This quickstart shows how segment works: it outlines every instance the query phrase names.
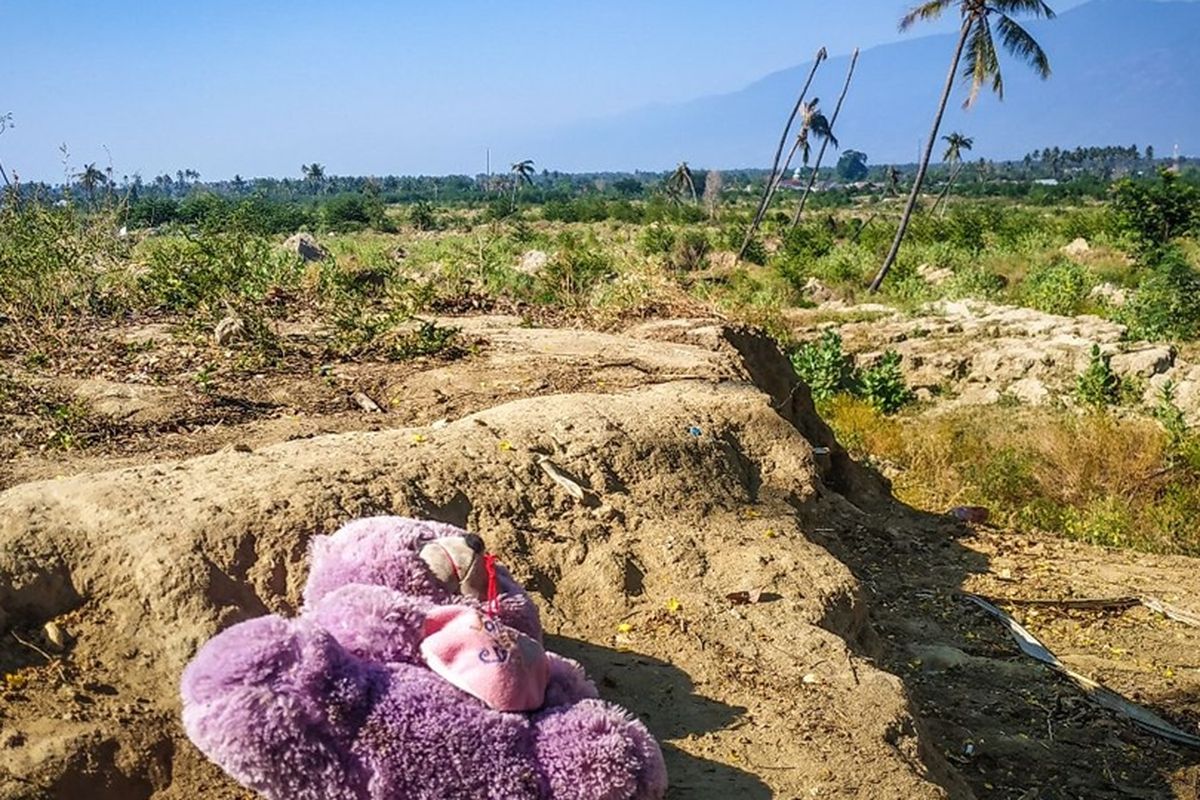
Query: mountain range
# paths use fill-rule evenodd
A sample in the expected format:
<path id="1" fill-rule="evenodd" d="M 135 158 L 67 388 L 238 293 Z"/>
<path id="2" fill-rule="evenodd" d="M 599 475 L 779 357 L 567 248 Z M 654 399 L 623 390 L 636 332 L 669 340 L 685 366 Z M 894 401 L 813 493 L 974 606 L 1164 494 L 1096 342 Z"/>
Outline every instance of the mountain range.
<path id="1" fill-rule="evenodd" d="M 957 130 L 976 140 L 970 157 L 1015 158 L 1047 146 L 1153 145 L 1160 156 L 1170 155 L 1177 146 L 1183 154 L 1200 154 L 1200 3 L 1189 0 L 1092 0 L 1051 20 L 1029 20 L 1025 26 L 1049 53 L 1054 75 L 1043 82 L 1024 64 L 1002 56 L 1006 88 L 1003 103 L 988 91 L 970 111 L 960 108 L 966 90 L 957 88 L 941 132 Z M 557 131 L 539 141 L 525 143 L 540 161 L 576 170 L 665 169 L 684 159 L 702 168 L 758 167 L 768 163 L 787 115 L 811 67 L 811 62 L 771 74 L 736 92 L 704 97 L 678 104 L 652 106 L 613 117 L 579 123 Z M 954 49 L 954 35 L 916 37 L 865 50 L 836 130 L 841 147 L 864 151 L 873 163 L 913 161 L 929 128 Z M 850 57 L 830 57 L 821 68 L 810 96 L 819 96 L 826 113 L 832 112 Z"/>

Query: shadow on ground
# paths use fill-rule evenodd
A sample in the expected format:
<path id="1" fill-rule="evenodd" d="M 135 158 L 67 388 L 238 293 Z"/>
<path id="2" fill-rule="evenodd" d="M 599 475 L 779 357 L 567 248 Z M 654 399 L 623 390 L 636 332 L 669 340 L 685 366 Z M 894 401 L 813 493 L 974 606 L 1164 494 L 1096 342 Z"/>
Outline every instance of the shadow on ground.
<path id="1" fill-rule="evenodd" d="M 642 720 L 659 741 L 685 739 L 690 735 L 699 735 L 723 729 L 735 724 L 745 710 L 697 694 L 687 673 L 668 663 L 642 654 L 620 651 L 565 637 L 548 635 L 546 641 L 547 648 L 582 663 L 604 699 L 623 706 Z M 663 749 L 670 781 L 669 800 L 696 798 L 751 800 L 766 800 L 773 795 L 768 787 L 754 775 L 729 765 L 699 758 L 667 743 Z"/>
<path id="2" fill-rule="evenodd" d="M 804 521 L 810 536 L 851 569 L 863 587 L 869 623 L 851 644 L 859 654 L 903 679 L 919 720 L 933 778 L 946 788 L 950 796 L 1031 800 L 1094 798 L 1200 798 L 1200 752 L 1175 746 L 1088 702 L 1074 685 L 1053 671 L 1021 655 L 1005 628 L 961 597 L 964 583 L 973 574 L 988 571 L 988 558 L 964 544 L 971 531 L 952 518 L 919 512 L 894 501 L 866 504 L 880 513 L 847 518 L 835 534 L 825 513 Z M 949 762 L 953 774 L 937 766 Z M 1154 707 L 1152 698 L 1138 699 Z"/>

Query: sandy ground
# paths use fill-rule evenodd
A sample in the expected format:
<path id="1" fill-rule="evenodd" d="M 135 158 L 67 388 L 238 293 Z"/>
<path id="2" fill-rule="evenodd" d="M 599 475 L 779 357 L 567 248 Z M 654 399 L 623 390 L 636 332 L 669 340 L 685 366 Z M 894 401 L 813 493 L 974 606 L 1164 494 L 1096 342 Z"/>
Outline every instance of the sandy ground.
<path id="1" fill-rule="evenodd" d="M 473 345 L 459 360 L 318 365 L 300 358 L 255 375 L 221 367 L 211 383 L 193 379 L 204 364 L 235 364 L 238 355 L 179 339 L 160 321 L 95 331 L 63 346 L 72 370 L 33 369 L 13 355 L 5 371 L 22 377 L 26 399 L 52 405 L 74 398 L 93 410 L 71 424 L 76 446 L 63 449 L 54 417 L 5 406 L 0 521 L 0 798 L 244 797 L 183 738 L 177 720 L 179 671 L 206 637 L 243 618 L 295 608 L 308 537 L 369 513 L 409 513 L 464 524 L 480 532 L 540 600 L 551 647 L 585 663 L 604 696 L 638 713 L 665 745 L 674 798 L 998 797 L 1003 798 L 1200 797 L 1200 752 L 1170 745 L 1091 703 L 1072 683 L 1021 655 L 1001 626 L 961 598 L 963 590 L 1006 599 L 1150 595 L 1200 613 L 1196 561 L 1106 551 L 1049 538 L 957 523 L 900 506 L 879 478 L 848 460 L 769 341 L 709 320 L 647 323 L 617 334 L 523 326 L 514 318 L 476 317 L 456 321 Z M 1194 733 L 1200 730 L 1200 631 L 1140 608 L 1117 611 L 1010 606 L 1066 662 Z M 536 464 L 545 455 L 589 490 L 583 503 L 566 495 Z M 52 619 L 71 639 L 61 654 L 41 630 Z M 367 394 L 383 410 L 367 413 L 353 397 Z"/>

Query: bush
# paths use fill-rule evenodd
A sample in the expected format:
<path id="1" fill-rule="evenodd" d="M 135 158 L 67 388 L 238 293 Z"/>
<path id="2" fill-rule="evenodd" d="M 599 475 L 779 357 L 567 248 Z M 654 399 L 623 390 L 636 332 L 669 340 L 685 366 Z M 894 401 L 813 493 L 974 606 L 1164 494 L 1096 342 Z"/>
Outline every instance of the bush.
<path id="1" fill-rule="evenodd" d="M 0 200 L 0 311 L 15 318 L 46 318 L 69 312 L 112 312 L 125 302 L 115 286 L 127 274 L 122 268 L 129 253 L 129 240 L 116 236 L 119 223 L 114 212 L 103 210 L 88 214 L 79 213 L 73 206 L 55 207 L 28 198 L 18 204 L 10 195 Z"/>
<path id="2" fill-rule="evenodd" d="M 844 354 L 841 335 L 836 329 L 828 328 L 819 340 L 801 345 L 791 355 L 791 363 L 797 375 L 809 388 L 814 399 L 819 402 L 828 401 L 841 392 L 850 392 L 854 385 L 854 373 L 850 359 Z"/>
<path id="3" fill-rule="evenodd" d="M 1132 238 L 1139 250 L 1146 252 L 1166 246 L 1174 239 L 1187 233 L 1200 223 L 1200 190 L 1184 183 L 1171 170 L 1161 169 L 1157 182 L 1126 180 L 1119 181 L 1112 190 L 1112 206 L 1120 229 Z"/>
<path id="4" fill-rule="evenodd" d="M 538 276 L 540 291 L 539 301 L 564 305 L 577 305 L 598 284 L 613 277 L 616 273 L 609 260 L 604 254 L 581 243 L 577 237 L 564 235 L 560 240 L 560 247 Z"/>
<path id="5" fill-rule="evenodd" d="M 907 386 L 900 368 L 901 356 L 895 350 L 887 350 L 877 364 L 861 371 L 857 388 L 859 396 L 885 415 L 897 412 L 913 399 L 913 395 Z"/>
<path id="6" fill-rule="evenodd" d="M 701 269 L 707 264 L 708 256 L 711 246 L 708 238 L 703 231 L 693 230 L 685 230 L 676 240 L 670 254 L 670 265 L 675 269 L 685 271 Z"/>
<path id="7" fill-rule="evenodd" d="M 1069 316 L 1078 313 L 1087 297 L 1089 286 L 1089 275 L 1084 267 L 1064 257 L 1056 257 L 1051 261 L 1032 269 L 1020 286 L 1020 295 L 1024 304 L 1047 313 Z"/>
<path id="8" fill-rule="evenodd" d="M 1109 356 L 1102 354 L 1098 345 L 1093 345 L 1089 365 L 1077 380 L 1075 396 L 1082 403 L 1095 409 L 1101 409 L 1116 403 L 1119 395 L 1120 381 L 1117 375 L 1112 370 Z"/>
<path id="9" fill-rule="evenodd" d="M 440 229 L 440 225 L 435 212 L 434 206 L 427 201 L 418 201 L 409 209 L 409 219 L 411 223 L 417 230 L 424 231 L 432 231 Z"/>
<path id="10" fill-rule="evenodd" d="M 638 252 L 646 256 L 662 255 L 670 252 L 676 243 L 676 233 L 673 229 L 658 222 L 654 222 L 644 228 L 639 235 L 637 241 Z"/>
<path id="11" fill-rule="evenodd" d="M 1117 315 L 1120 322 L 1128 326 L 1130 338 L 1157 340 L 1167 339 L 1188 340 L 1200 338 L 1200 273 L 1193 269 L 1179 249 L 1171 248 L 1161 255 L 1157 263 L 1149 272 Z"/>
<path id="12" fill-rule="evenodd" d="M 240 298 L 260 300 L 271 287 L 293 282 L 299 273 L 298 261 L 274 250 L 268 240 L 242 231 L 227 232 L 209 232 L 177 238 L 150 240 L 147 244 L 147 268 L 140 278 L 140 287 L 154 304 L 173 310 L 192 310 Z"/>
<path id="13" fill-rule="evenodd" d="M 367 198 L 361 195 L 346 194 L 336 196 L 325 202 L 321 210 L 322 220 L 329 229 L 341 232 L 360 230 L 369 226 L 373 218 L 373 213 Z"/>

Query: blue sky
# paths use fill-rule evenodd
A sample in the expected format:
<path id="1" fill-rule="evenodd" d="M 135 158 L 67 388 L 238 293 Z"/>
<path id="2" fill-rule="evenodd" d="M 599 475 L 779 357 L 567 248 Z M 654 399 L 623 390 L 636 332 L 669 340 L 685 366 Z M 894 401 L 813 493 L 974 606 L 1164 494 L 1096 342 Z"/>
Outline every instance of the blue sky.
<path id="1" fill-rule="evenodd" d="M 492 0 L 342 0 L 158 2 L 139 0 L 2 0 L 0 14 L 5 67 L 0 75 L 0 113 L 13 112 L 17 126 L 0 136 L 0 159 L 27 179 L 57 181 L 63 174 L 59 145 L 67 144 L 73 168 L 90 161 L 112 165 L 116 174 L 152 175 L 190 166 L 207 178 L 298 174 L 301 162 L 320 161 L 331 174 L 482 172 L 486 145 L 587 118 L 739 88 L 769 72 L 806 61 L 821 43 L 836 53 L 898 39 L 895 22 L 907 4 L 901 0 L 607 0 Z M 527 156 L 521 152 L 493 152 L 494 164 Z M 1083 0 L 1050 0 L 1060 12 Z"/>

